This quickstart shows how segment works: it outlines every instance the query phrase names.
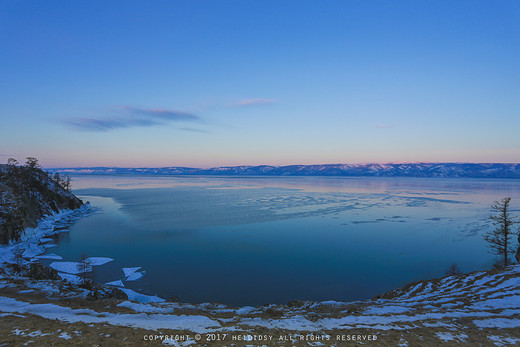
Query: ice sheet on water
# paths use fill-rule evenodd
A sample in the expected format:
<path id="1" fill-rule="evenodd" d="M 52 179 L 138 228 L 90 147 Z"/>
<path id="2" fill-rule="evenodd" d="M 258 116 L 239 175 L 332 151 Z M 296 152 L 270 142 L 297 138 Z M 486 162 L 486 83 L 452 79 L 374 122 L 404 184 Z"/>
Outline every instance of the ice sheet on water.
<path id="1" fill-rule="evenodd" d="M 113 258 L 103 257 L 90 257 L 86 260 L 93 266 L 98 266 L 103 265 L 114 260 Z"/>
<path id="2" fill-rule="evenodd" d="M 42 246 L 35 243 L 31 243 L 24 246 L 25 249 L 22 255 L 23 255 L 24 258 L 32 258 L 45 252 L 45 248 Z"/>
<path id="3" fill-rule="evenodd" d="M 126 278 L 127 277 L 128 277 L 140 269 L 142 268 L 140 267 L 131 267 L 129 268 L 123 268 L 122 270 Z"/>
<path id="4" fill-rule="evenodd" d="M 126 293 L 127 295 L 129 300 L 141 303 L 163 302 L 165 301 L 165 300 L 156 296 L 152 296 L 138 293 L 132 290 L 128 289 L 120 289 Z"/>
<path id="5" fill-rule="evenodd" d="M 86 259 L 86 265 L 84 269 L 80 262 L 52 262 L 49 266 L 58 271 L 70 274 L 79 274 L 85 270 L 88 272 L 92 271 L 92 266 L 99 266 L 107 263 L 114 260 L 112 258 L 100 257 L 91 257 Z"/>
<path id="6" fill-rule="evenodd" d="M 124 287 L 124 285 L 122 281 L 121 280 L 117 280 L 115 281 L 114 281 L 106 283 L 107 285 L 120 287 Z"/>
<path id="7" fill-rule="evenodd" d="M 49 266 L 54 269 L 60 272 L 63 272 L 69 274 L 77 274 L 81 273 L 83 269 L 80 268 L 80 263 L 78 262 L 54 262 L 49 265 Z M 90 266 L 86 266 L 85 269 L 88 272 L 92 271 L 92 267 Z"/>
<path id="8" fill-rule="evenodd" d="M 126 281 L 135 281 L 140 279 L 144 276 L 145 272 L 144 271 L 138 272 L 136 271 L 126 278 Z"/>
<path id="9" fill-rule="evenodd" d="M 35 258 L 40 259 L 47 259 L 58 260 L 62 260 L 62 257 L 59 255 L 52 253 L 51 254 L 41 255 L 35 257 Z"/>

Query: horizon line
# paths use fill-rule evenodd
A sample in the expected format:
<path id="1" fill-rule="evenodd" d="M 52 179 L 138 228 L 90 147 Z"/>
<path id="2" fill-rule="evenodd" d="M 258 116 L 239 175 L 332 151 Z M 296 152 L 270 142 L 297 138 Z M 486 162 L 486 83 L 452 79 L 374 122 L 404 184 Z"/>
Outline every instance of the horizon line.
<path id="1" fill-rule="evenodd" d="M 298 166 L 313 166 L 336 165 L 393 165 L 398 164 L 402 165 L 409 164 L 501 164 L 518 165 L 520 162 L 465 162 L 459 161 L 453 162 L 445 161 L 447 162 L 439 161 L 397 161 L 395 162 L 371 162 L 341 163 L 302 164 L 291 164 L 275 165 L 269 164 L 247 165 L 228 165 L 205 167 L 199 167 L 178 165 L 168 166 L 73 166 L 51 167 L 42 167 L 46 169 L 77 169 L 100 168 L 127 169 L 152 169 L 175 168 L 205 169 L 224 168 L 247 167 L 259 167 L 264 166 L 281 168 L 279 167 Z"/>

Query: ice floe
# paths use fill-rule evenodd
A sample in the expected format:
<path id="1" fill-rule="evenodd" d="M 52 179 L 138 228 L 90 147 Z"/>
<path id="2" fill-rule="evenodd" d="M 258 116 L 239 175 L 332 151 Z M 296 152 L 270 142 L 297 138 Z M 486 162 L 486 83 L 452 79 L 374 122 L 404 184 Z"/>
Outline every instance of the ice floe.
<path id="1" fill-rule="evenodd" d="M 127 295 L 129 300 L 141 303 L 163 302 L 165 301 L 165 300 L 156 296 L 152 296 L 139 293 L 132 290 L 131 289 L 121 288 L 122 291 Z"/>
<path id="2" fill-rule="evenodd" d="M 98 266 L 103 265 L 114 260 L 113 258 L 103 257 L 90 257 L 88 258 L 87 259 L 88 263 L 93 266 Z"/>
<path id="3" fill-rule="evenodd" d="M 124 285 L 122 281 L 121 280 L 117 280 L 115 281 L 114 281 L 106 283 L 106 285 L 121 287 L 124 287 Z"/>
<path id="4" fill-rule="evenodd" d="M 134 281 L 138 280 L 143 277 L 145 273 L 144 271 L 138 272 L 136 271 L 126 278 L 126 281 Z"/>
<path id="5" fill-rule="evenodd" d="M 114 260 L 112 258 L 100 257 L 91 257 L 87 258 L 85 264 L 83 264 L 80 262 L 66 262 L 68 261 L 60 262 L 52 262 L 49 266 L 58 271 L 70 274 L 79 274 L 85 271 L 89 272 L 92 271 L 92 266 L 99 266 L 107 263 Z"/>
<path id="6" fill-rule="evenodd" d="M 129 268 L 123 268 L 122 270 L 124 274 L 125 277 L 128 277 L 137 271 L 141 269 L 141 267 L 131 267 Z"/>
<path id="7" fill-rule="evenodd" d="M 45 259 L 58 260 L 62 260 L 62 256 L 52 253 L 51 254 L 41 255 L 35 257 L 35 258 L 40 259 Z"/>
<path id="8" fill-rule="evenodd" d="M 83 272 L 81 268 L 80 267 L 81 262 L 54 262 L 49 265 L 49 266 L 57 271 L 69 274 L 79 274 Z M 85 268 L 88 272 L 92 271 L 92 267 L 87 264 L 86 264 Z"/>

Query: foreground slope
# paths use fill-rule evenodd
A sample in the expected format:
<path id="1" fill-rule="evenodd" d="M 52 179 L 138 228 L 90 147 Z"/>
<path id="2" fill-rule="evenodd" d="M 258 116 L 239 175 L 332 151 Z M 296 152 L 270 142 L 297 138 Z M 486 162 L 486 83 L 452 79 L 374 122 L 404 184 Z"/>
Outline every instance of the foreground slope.
<path id="1" fill-rule="evenodd" d="M 190 345 L 338 345 L 358 343 L 389 346 L 446 345 L 466 344 L 488 346 L 520 345 L 520 265 L 513 265 L 502 271 L 483 271 L 464 275 L 414 283 L 371 300 L 346 303 L 334 302 L 291 302 L 287 305 L 272 305 L 257 307 L 230 308 L 220 304 L 185 304 L 168 302 L 142 303 L 115 299 L 85 300 L 89 292 L 62 281 L 38 281 L 22 278 L 0 278 L 0 314 L 2 318 L 0 329 L 0 344 L 22 344 L 32 342 L 42 345 L 65 343 L 73 345 L 136 345 L 144 343 L 185 346 Z"/>

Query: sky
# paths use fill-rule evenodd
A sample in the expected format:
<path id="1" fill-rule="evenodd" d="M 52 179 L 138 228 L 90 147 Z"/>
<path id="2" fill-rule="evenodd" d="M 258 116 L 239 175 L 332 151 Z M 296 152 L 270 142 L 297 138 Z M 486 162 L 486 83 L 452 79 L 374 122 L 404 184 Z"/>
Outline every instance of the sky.
<path id="1" fill-rule="evenodd" d="M 131 167 L 262 165 L 398 162 L 520 162 L 520 1 L 364 1 L 245 0 L 147 1 L 35 1 L 1 0 L 0 11 L 0 164 L 12 156 L 22 162 L 26 156 L 36 157 L 44 167 L 112 166 Z"/>

